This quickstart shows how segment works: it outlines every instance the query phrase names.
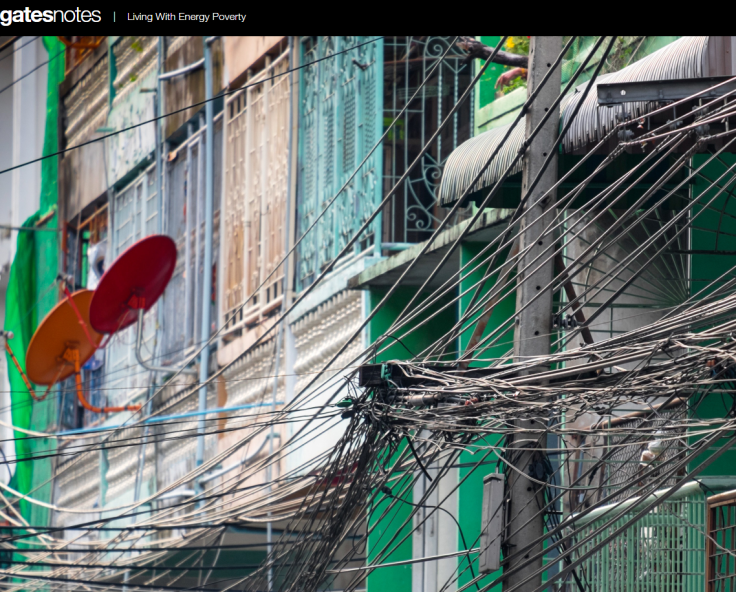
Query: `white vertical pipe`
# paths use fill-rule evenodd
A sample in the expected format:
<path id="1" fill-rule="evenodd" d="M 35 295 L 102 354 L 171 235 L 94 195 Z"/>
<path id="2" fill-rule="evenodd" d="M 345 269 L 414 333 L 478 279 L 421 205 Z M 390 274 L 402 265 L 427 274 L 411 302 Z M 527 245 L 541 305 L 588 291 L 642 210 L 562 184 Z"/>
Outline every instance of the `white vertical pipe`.
<path id="1" fill-rule="evenodd" d="M 219 230 L 220 244 L 217 267 L 220 271 L 217 275 L 218 282 L 217 291 L 218 296 L 216 305 L 217 317 L 217 327 L 220 328 L 224 326 L 225 316 L 225 305 L 223 301 L 223 296 L 225 293 L 225 281 L 226 275 L 225 271 L 227 267 L 225 251 L 223 244 L 226 233 L 225 227 L 226 209 L 226 192 L 225 181 L 227 177 L 227 162 L 226 157 L 227 153 L 228 131 L 228 108 L 227 101 L 223 98 L 222 131 L 222 142 L 221 177 L 223 185 L 220 207 L 220 223 Z M 221 333 L 218 337 L 218 350 L 222 345 L 223 341 Z M 224 90 L 225 92 L 229 91 L 229 84 Z"/>
<path id="2" fill-rule="evenodd" d="M 192 289 L 193 277 L 197 273 L 191 269 L 192 255 L 192 217 L 194 213 L 194 209 L 193 205 L 194 199 L 192 156 L 194 127 L 192 123 L 187 124 L 187 134 L 188 138 L 186 168 L 186 210 L 185 243 L 185 347 L 189 347 L 192 343 L 193 339 L 193 323 L 195 322 L 192 316 Z"/>
<path id="3" fill-rule="evenodd" d="M 269 228 L 269 201 L 267 193 L 269 186 L 268 180 L 269 136 L 269 100 L 272 81 L 265 80 L 262 84 L 261 105 L 264 116 L 264 122 L 260 132 L 260 138 L 254 138 L 254 145 L 255 151 L 261 151 L 260 198 L 260 205 L 259 210 L 260 214 L 259 227 L 260 244 L 259 249 L 261 256 L 258 282 L 261 286 L 258 297 L 258 302 L 261 308 L 267 305 L 266 295 L 269 289 L 264 285 L 264 281 L 267 276 L 266 272 L 269 242 L 268 232 Z M 267 71 L 270 66 L 271 58 L 267 55 L 265 59 L 264 69 Z"/>
<path id="4" fill-rule="evenodd" d="M 200 330 L 196 325 L 196 311 L 200 309 L 200 283 L 201 244 L 202 240 L 201 234 L 203 221 L 202 219 L 204 206 L 203 203 L 203 197 L 205 193 L 205 168 L 204 164 L 205 158 L 204 153 L 206 144 L 208 140 L 205 136 L 205 117 L 200 114 L 199 121 L 198 150 L 197 165 L 197 191 L 196 196 L 195 241 L 195 246 L 194 253 L 195 257 L 194 298 L 194 312 L 193 328 L 194 342 L 195 346 L 199 346 L 201 342 Z"/>
<path id="5" fill-rule="evenodd" d="M 199 412 L 206 410 L 207 404 L 207 388 L 205 384 L 208 378 L 210 322 L 210 296 L 212 285 L 213 208 L 214 194 L 214 129 L 213 80 L 211 49 L 208 38 L 203 37 L 205 65 L 205 110 L 207 135 L 205 149 L 205 202 L 204 221 L 205 227 L 202 290 L 202 316 L 201 333 L 203 344 L 200 360 Z M 199 421 L 196 454 L 196 466 L 203 464 L 205 441 L 205 415 L 201 415 Z M 197 487 L 201 492 L 201 486 L 197 483 Z"/>
<path id="6" fill-rule="evenodd" d="M 162 192 L 163 164 L 162 159 L 161 146 L 163 135 L 161 128 L 163 119 L 158 119 L 155 123 L 155 148 L 156 170 L 156 185 L 157 199 L 159 200 L 158 217 L 156 228 L 159 235 L 163 230 L 163 216 L 164 204 Z M 164 105 L 163 88 L 162 81 L 157 78 L 157 89 L 154 96 L 155 104 L 155 116 L 160 118 L 163 114 Z M 165 38 L 159 35 L 158 42 L 158 71 L 160 75 L 164 70 L 164 64 Z M 142 219 L 143 226 L 141 236 L 146 236 L 145 230 L 146 220 Z"/>
<path id="7" fill-rule="evenodd" d="M 284 254 L 288 253 L 290 248 L 290 208 L 292 141 L 293 141 L 292 128 L 293 97 L 294 37 L 289 36 L 289 102 L 288 125 L 288 153 L 287 161 L 289 165 L 287 171 L 286 193 L 284 207 Z M 274 380 L 272 395 L 272 410 L 275 414 L 277 400 L 281 352 L 285 325 L 289 320 L 283 319 L 278 329 L 275 365 Z M 290 304 L 289 299 L 289 257 L 284 258 L 284 268 L 281 311 L 286 310 Z M 269 457 L 271 461 L 267 468 L 268 495 L 271 491 L 272 471 L 275 432 L 273 422 L 270 427 L 269 444 Z M 269 520 L 267 524 L 267 554 L 270 558 L 272 551 L 272 524 Z M 273 569 L 269 564 L 268 577 L 268 592 L 273 589 Z"/>

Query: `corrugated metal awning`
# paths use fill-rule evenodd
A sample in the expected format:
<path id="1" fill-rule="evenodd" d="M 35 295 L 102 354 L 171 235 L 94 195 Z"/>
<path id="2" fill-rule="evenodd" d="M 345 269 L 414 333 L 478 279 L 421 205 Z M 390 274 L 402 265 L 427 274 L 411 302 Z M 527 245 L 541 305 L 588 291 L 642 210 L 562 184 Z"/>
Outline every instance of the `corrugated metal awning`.
<path id="1" fill-rule="evenodd" d="M 683 37 L 620 71 L 599 77 L 596 83 L 647 81 L 666 79 L 696 78 L 705 76 L 709 37 Z M 466 141 L 451 154 L 445 165 L 439 191 L 440 205 L 450 208 L 464 192 L 493 153 L 511 126 L 507 125 L 492 129 Z M 617 124 L 616 115 L 622 110 L 614 108 L 598 108 L 596 88 L 592 88 L 563 141 L 563 152 L 571 154 L 598 142 Z M 494 184 L 517 155 L 524 138 L 524 125 L 522 120 L 512 131 L 506 143 L 492 161 L 470 194 L 479 191 Z M 565 125 L 581 98 L 585 87 L 589 83 L 584 83 L 562 101 L 560 126 Z M 629 103 L 622 107 L 634 117 L 642 116 L 657 107 L 650 103 Z M 521 161 L 512 169 L 512 174 L 519 173 L 521 169 Z"/>

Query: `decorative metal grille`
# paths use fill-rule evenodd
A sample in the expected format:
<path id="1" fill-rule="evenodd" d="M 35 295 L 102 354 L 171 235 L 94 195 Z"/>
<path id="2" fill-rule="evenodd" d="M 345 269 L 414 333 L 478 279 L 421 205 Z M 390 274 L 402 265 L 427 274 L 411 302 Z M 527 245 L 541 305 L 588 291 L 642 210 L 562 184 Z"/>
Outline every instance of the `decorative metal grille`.
<path id="1" fill-rule="evenodd" d="M 160 201 L 156 189 L 156 166 L 152 165 L 113 196 L 112 211 L 112 261 L 140 238 L 157 232 L 160 214 Z M 106 349 L 105 384 L 108 393 L 108 404 L 119 405 L 136 389 L 148 384 L 148 372 L 138 372 L 134 349 L 136 327 L 132 326 L 116 334 L 112 339 Z M 143 349 L 145 357 L 149 356 L 153 349 L 155 334 L 156 305 L 147 313 L 143 341 Z"/>
<path id="2" fill-rule="evenodd" d="M 573 557 L 577 558 L 591 550 L 605 538 L 615 533 L 615 537 L 587 559 L 577 569 L 577 575 L 587 590 L 629 592 L 633 591 L 656 590 L 660 592 L 693 592 L 703 590 L 705 565 L 705 548 L 704 537 L 706 504 L 704 495 L 700 492 L 680 499 L 669 499 L 627 528 L 623 529 L 623 524 L 634 516 L 638 508 L 634 506 L 608 527 L 603 526 L 620 512 L 614 509 L 600 518 L 587 523 L 575 532 L 575 543 L 585 542 Z M 561 588 L 567 591 L 579 590 L 576 583 L 571 577 Z"/>
<path id="3" fill-rule="evenodd" d="M 288 124 L 290 97 L 289 77 L 281 75 L 287 71 L 289 62 L 287 50 L 248 83 L 266 79 L 262 84 L 253 85 L 228 99 L 227 106 L 226 156 L 223 259 L 224 273 L 222 307 L 223 323 L 230 331 L 256 324 L 279 306 L 282 300 L 283 268 L 273 275 L 259 291 L 259 286 L 277 266 L 285 254 L 284 220 L 286 213 L 288 186 Z"/>
<path id="4" fill-rule="evenodd" d="M 156 166 L 152 165 L 113 196 L 112 209 L 112 260 L 141 238 L 161 231 L 162 221 L 164 233 L 174 240 L 177 246 L 177 264 L 163 297 L 144 316 L 142 355 L 146 361 L 155 358 L 156 365 L 166 365 L 178 362 L 185 358 L 189 348 L 201 343 L 201 314 L 203 298 L 212 298 L 212 315 L 216 313 L 215 291 L 217 283 L 213 281 L 213 294 L 202 295 L 204 239 L 204 144 L 208 140 L 203 126 L 167 156 L 164 172 L 163 208 L 156 191 Z M 121 406 L 134 390 L 148 386 L 150 374 L 138 365 L 135 354 L 136 325 L 115 334 L 106 350 L 105 383 L 110 404 Z M 219 252 L 219 193 L 222 189 L 221 172 L 222 152 L 222 116 L 215 117 L 214 152 L 213 254 Z M 161 323 L 161 340 L 156 342 L 157 321 Z"/>
<path id="5" fill-rule="evenodd" d="M 204 258 L 205 146 L 208 139 L 203 119 L 200 119 L 200 128 L 176 148 L 176 152 L 169 155 L 166 170 L 165 198 L 166 202 L 166 220 L 165 233 L 175 241 L 177 246 L 177 265 L 162 302 L 164 307 L 164 323 L 161 349 L 162 361 L 166 364 L 182 360 L 185 356 L 187 348 L 201 344 L 202 282 L 205 271 L 203 267 Z M 219 243 L 218 212 L 218 183 L 222 175 L 222 116 L 215 117 L 214 152 L 214 178 L 213 265 L 217 258 Z M 216 308 L 211 310 L 211 318 L 216 319 Z M 213 279 L 213 291 L 218 286 Z"/>
<path id="6" fill-rule="evenodd" d="M 361 45 L 372 38 L 360 36 L 332 37 L 304 37 L 300 44 L 300 64 L 310 64 L 300 72 L 299 145 L 299 169 L 297 199 L 297 236 L 302 236 L 366 156 L 378 138 L 382 115 L 380 109 L 383 84 L 383 39 Z M 380 203 L 381 193 L 382 155 L 378 149 L 361 168 L 359 172 L 300 245 L 296 273 L 297 291 L 312 283 L 321 270 L 333 260 Z M 356 245 L 355 252 L 363 251 L 373 244 L 375 232 L 371 230 L 365 233 Z"/>
<path id="7" fill-rule="evenodd" d="M 446 210 L 439 207 L 438 191 L 444 165 L 451 152 L 460 144 L 472 136 L 473 124 L 473 99 L 472 94 L 453 116 L 451 122 L 433 142 L 428 151 L 388 205 L 384 214 L 383 243 L 388 243 L 388 248 L 400 247 L 402 243 L 412 243 L 426 240 L 446 214 Z M 465 55 L 453 45 L 444 61 L 429 78 L 384 142 L 384 163 L 383 186 L 384 195 L 390 190 L 413 161 L 468 86 L 472 78 L 472 63 L 464 64 Z M 384 78 L 383 109 L 384 125 L 388 126 L 414 94 L 452 42 L 454 37 L 408 37 L 386 37 L 384 43 Z"/>

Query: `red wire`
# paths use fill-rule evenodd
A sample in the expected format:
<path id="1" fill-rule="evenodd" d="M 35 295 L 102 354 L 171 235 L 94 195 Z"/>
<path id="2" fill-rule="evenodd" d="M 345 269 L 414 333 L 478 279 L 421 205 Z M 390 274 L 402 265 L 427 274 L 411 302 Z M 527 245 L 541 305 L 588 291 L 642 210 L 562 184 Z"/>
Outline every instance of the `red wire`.
<path id="1" fill-rule="evenodd" d="M 81 315 L 74 301 L 66 283 L 64 283 L 64 290 L 66 297 L 73 309 L 76 315 L 81 326 L 82 326 L 90 344 L 96 349 L 98 348 L 98 344 L 94 342 L 89 332 L 87 325 Z"/>

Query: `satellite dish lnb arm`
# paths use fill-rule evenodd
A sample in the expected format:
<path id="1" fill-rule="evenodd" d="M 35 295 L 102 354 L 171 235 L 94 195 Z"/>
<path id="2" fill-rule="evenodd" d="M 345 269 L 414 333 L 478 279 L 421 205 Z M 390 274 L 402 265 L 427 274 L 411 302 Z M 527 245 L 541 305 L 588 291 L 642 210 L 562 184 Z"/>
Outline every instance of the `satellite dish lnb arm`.
<path id="1" fill-rule="evenodd" d="M 190 375 L 197 375 L 198 373 L 196 369 L 192 368 L 182 368 L 174 366 L 167 367 L 161 366 L 155 366 L 143 360 L 141 352 L 143 336 L 143 321 L 144 309 L 139 307 L 138 311 L 137 334 L 135 352 L 138 363 L 144 368 L 150 371 L 168 373 L 179 372 Z"/>

